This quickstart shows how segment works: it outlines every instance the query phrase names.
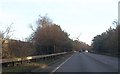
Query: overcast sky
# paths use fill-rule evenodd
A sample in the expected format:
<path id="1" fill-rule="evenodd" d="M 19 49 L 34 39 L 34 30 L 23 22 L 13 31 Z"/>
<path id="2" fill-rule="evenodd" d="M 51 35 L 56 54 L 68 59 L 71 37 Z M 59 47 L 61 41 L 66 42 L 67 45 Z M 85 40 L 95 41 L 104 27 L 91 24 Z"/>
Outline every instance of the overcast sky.
<path id="1" fill-rule="evenodd" d="M 118 17 L 118 0 L 0 0 L 0 30 L 4 29 L 8 24 L 9 26 L 12 22 L 14 23 L 12 28 L 16 31 L 13 32 L 13 34 L 12 38 L 21 39 L 23 39 L 27 37 L 31 34 L 32 30 L 29 28 L 29 24 L 31 24 L 35 25 L 36 20 L 39 18 L 38 14 L 43 15 L 48 14 L 48 18 L 49 16 L 53 21 L 55 23 L 61 26 L 61 28 L 67 32 L 69 35 L 70 33 L 70 38 L 73 38 L 79 36 L 79 35 L 82 31 L 81 37 L 80 35 L 79 40 L 85 42 L 89 44 L 91 44 L 91 39 L 92 41 L 93 37 L 104 32 L 111 26 L 113 26 L 112 23 L 112 21 L 116 20 Z"/>

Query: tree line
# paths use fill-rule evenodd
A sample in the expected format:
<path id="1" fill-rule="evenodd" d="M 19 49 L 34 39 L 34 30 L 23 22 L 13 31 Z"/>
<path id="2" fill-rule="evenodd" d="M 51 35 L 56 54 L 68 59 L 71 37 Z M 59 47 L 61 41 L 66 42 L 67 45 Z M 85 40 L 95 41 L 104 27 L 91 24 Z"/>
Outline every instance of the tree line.
<path id="1" fill-rule="evenodd" d="M 46 16 L 40 16 L 40 17 L 37 22 L 37 29 L 32 31 L 34 31 L 34 32 L 30 38 L 30 41 L 33 42 L 34 46 L 36 50 L 36 54 L 38 55 L 43 54 L 49 54 L 53 53 L 66 52 L 75 51 L 73 50 L 79 51 L 81 49 L 88 49 L 91 47 L 83 42 L 79 42 L 81 41 L 75 40 L 75 41 L 69 38 L 69 35 L 71 34 L 69 34 L 65 31 L 61 29 L 60 25 L 58 25 L 52 22 L 51 19 Z"/>
<path id="2" fill-rule="evenodd" d="M 4 41 L 2 45 L 2 58 L 6 58 L 19 57 L 23 57 L 33 55 L 39 55 L 50 54 L 63 52 L 80 51 L 82 49 L 86 50 L 90 49 L 90 46 L 83 42 L 77 40 L 73 40 L 69 38 L 70 33 L 69 35 L 64 29 L 63 31 L 61 27 L 59 26 L 61 25 L 58 25 L 52 22 L 52 21 L 49 17 L 45 16 L 40 16 L 38 20 L 36 21 L 37 27 L 36 29 L 32 29 L 34 28 L 32 25 L 30 26 L 33 31 L 33 32 L 26 40 L 26 42 L 18 40 L 14 40 L 9 38 L 5 38 L 3 34 L 2 37 L 2 38 Z M 7 41 L 5 40 L 10 41 L 7 43 L 7 47 L 5 42 L 5 41 Z"/>
<path id="3" fill-rule="evenodd" d="M 92 51 L 96 53 L 110 55 L 115 56 L 119 55 L 118 49 L 119 47 L 119 42 L 120 28 L 120 24 L 118 24 L 115 20 L 114 22 L 117 26 L 115 28 L 111 28 L 111 27 L 107 30 L 101 34 L 96 36 L 93 38 L 91 46 L 90 46 L 84 42 L 78 40 L 74 40 L 70 38 L 69 37 L 70 34 L 69 34 L 60 27 L 60 25 L 53 23 L 51 19 L 49 17 L 45 16 L 40 16 L 38 20 L 36 21 L 37 27 L 36 29 L 33 29 L 33 26 L 30 26 L 33 31 L 33 32 L 26 40 L 26 41 L 15 40 L 11 39 L 9 34 L 11 31 L 11 24 L 8 28 L 7 27 L 5 31 L 1 31 L 0 34 L 0 41 L 2 45 L 2 58 L 7 58 L 20 57 L 24 57 L 34 55 L 40 55 L 56 53 L 65 52 L 78 51 L 83 50 L 87 50 Z"/>
<path id="4" fill-rule="evenodd" d="M 87 44 L 84 42 L 76 40 L 74 40 L 73 43 L 73 50 L 78 51 L 85 51 L 86 50 L 91 51 L 91 46 Z"/>
<path id="5" fill-rule="evenodd" d="M 72 47 L 71 44 L 72 46 L 71 42 L 71 38 L 70 40 L 68 33 L 67 35 L 67 32 L 63 31 L 59 25 L 52 23 L 50 19 L 49 18 L 45 16 L 46 17 L 40 17 L 37 22 L 37 26 L 38 26 L 36 30 L 35 30 L 33 35 L 32 36 L 31 40 L 32 40 L 33 43 L 34 41 L 34 46 L 36 50 L 36 54 L 47 54 L 56 53 L 60 52 L 71 51 Z"/>
<path id="6" fill-rule="evenodd" d="M 107 32 L 104 32 L 100 35 L 95 36 L 92 41 L 93 41 L 92 44 L 92 50 L 96 53 L 104 54 L 107 55 L 118 56 L 119 54 L 118 47 L 119 49 L 119 38 L 117 37 L 120 37 L 120 24 L 116 23 L 118 22 L 116 21 L 113 22 L 117 25 L 116 26 L 115 28 L 111 28 L 111 27 L 107 30 L 105 31 Z"/>

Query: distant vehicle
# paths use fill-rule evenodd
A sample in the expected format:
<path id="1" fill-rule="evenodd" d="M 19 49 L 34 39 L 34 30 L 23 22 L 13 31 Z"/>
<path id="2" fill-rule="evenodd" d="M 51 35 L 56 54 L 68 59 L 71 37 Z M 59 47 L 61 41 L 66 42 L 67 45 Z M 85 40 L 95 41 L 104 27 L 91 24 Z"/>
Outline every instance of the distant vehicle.
<path id="1" fill-rule="evenodd" d="M 74 52 L 76 52 L 75 50 Z"/>
<path id="2" fill-rule="evenodd" d="M 85 52 L 88 52 L 88 50 L 85 50 Z"/>
<path id="3" fill-rule="evenodd" d="M 78 51 L 81 52 L 82 52 L 82 50 Z"/>

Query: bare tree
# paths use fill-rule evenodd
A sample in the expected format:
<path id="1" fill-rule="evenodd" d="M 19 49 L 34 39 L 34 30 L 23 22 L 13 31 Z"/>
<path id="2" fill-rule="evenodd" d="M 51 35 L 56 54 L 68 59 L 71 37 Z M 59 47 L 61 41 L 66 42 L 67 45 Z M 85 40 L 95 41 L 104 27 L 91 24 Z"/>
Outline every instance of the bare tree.
<path id="1" fill-rule="evenodd" d="M 40 16 L 40 17 L 37 21 L 37 27 L 35 31 L 34 31 L 32 26 L 31 25 L 31 29 L 35 32 L 32 34 L 32 41 L 34 44 L 34 46 L 36 50 L 36 54 L 48 54 L 62 52 L 66 51 L 70 51 L 72 46 L 71 40 L 69 39 L 69 35 L 63 30 L 62 29 L 59 25 L 52 23 L 52 21 L 49 17 L 45 16 Z"/>
<path id="2" fill-rule="evenodd" d="M 10 51 L 8 50 L 9 49 L 5 47 L 7 47 L 6 44 L 11 37 L 12 35 L 9 34 L 15 30 L 12 30 L 12 27 L 13 23 L 11 24 L 8 26 L 7 27 L 5 30 L 0 31 L 0 42 L 1 50 L 0 51 L 3 53 L 0 53 L 0 56 L 3 57 L 8 56 L 9 58 L 10 54 L 9 55 Z"/>
<path id="3" fill-rule="evenodd" d="M 12 35 L 9 34 L 15 30 L 12 30 L 12 27 L 13 23 L 11 24 L 8 26 L 7 27 L 5 30 L 6 31 L 1 31 L 1 38 L 3 39 L 2 44 L 6 41 L 4 40 L 10 39 Z"/>

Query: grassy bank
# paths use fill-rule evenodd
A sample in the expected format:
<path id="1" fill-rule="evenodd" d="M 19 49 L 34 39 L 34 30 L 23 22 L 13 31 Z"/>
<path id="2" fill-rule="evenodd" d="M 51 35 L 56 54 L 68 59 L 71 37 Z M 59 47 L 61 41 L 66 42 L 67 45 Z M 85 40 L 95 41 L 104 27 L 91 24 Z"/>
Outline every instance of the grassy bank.
<path id="1" fill-rule="evenodd" d="M 2 74 L 11 74 L 9 73 L 15 74 L 19 72 L 31 72 L 33 70 L 37 68 L 42 68 L 40 69 L 47 67 L 49 64 L 59 58 L 55 58 L 53 59 L 39 60 L 38 60 L 35 62 L 26 63 L 20 64 L 16 66 L 6 67 L 2 67 Z"/>

